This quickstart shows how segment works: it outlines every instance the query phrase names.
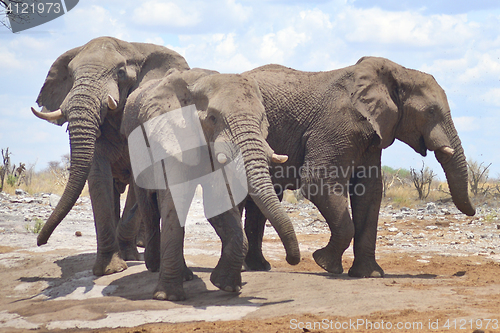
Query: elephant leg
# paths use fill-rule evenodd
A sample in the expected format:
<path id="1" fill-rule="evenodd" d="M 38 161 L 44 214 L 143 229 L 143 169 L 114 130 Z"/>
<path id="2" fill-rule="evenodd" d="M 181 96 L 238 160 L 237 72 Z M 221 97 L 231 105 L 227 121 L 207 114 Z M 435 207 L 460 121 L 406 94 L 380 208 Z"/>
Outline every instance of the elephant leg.
<path id="1" fill-rule="evenodd" d="M 127 266 L 125 262 L 121 257 L 119 253 L 119 247 L 116 241 L 116 200 L 115 202 L 116 193 L 111 172 L 111 165 L 107 159 L 94 156 L 94 158 L 88 178 L 89 189 L 93 211 L 97 238 L 97 257 L 93 269 L 93 274 L 99 276 L 115 273 L 125 270 Z"/>
<path id="2" fill-rule="evenodd" d="M 339 274 L 343 273 L 342 260 L 342 256 L 344 252 L 349 246 L 354 234 L 354 226 L 349 213 L 347 200 L 348 188 L 344 189 L 343 193 L 330 191 L 330 186 L 318 186 L 313 184 L 303 186 L 303 191 L 306 197 L 314 203 L 328 223 L 331 232 L 331 236 L 327 246 L 314 252 L 313 257 L 316 263 L 321 267 L 330 273 Z M 323 185 L 322 180 L 319 181 Z"/>
<path id="3" fill-rule="evenodd" d="M 139 227 L 141 223 L 141 215 L 137 209 L 138 205 L 136 201 L 134 186 L 129 186 L 124 210 L 121 218 L 119 221 L 117 229 L 117 239 L 121 255 L 124 260 L 141 260 L 136 244 L 136 236 L 138 233 Z"/>
<path id="4" fill-rule="evenodd" d="M 210 279 L 215 286 L 222 290 L 230 292 L 236 292 L 240 290 L 242 285 L 241 274 L 241 270 L 248 248 L 247 239 L 243 230 L 241 218 L 242 208 L 236 207 L 224 213 L 208 219 L 220 238 L 222 243 L 222 247 L 221 256 L 217 265 L 212 272 Z M 244 207 L 242 203 L 240 207 Z"/>
<path id="5" fill-rule="evenodd" d="M 349 276 L 358 277 L 377 277 L 384 276 L 384 270 L 376 263 L 375 254 L 378 219 L 382 195 L 382 185 L 380 157 L 380 153 L 371 154 L 365 165 L 365 170 L 375 170 L 373 174 L 367 174 L 366 177 L 356 179 L 351 189 L 351 203 L 353 220 L 355 228 L 354 243 L 354 261 L 352 266 L 349 271 Z"/>
<path id="6" fill-rule="evenodd" d="M 136 246 L 139 247 L 143 247 L 144 249 L 146 242 L 146 224 L 142 221 L 141 220 L 138 233 L 136 237 Z"/>
<path id="7" fill-rule="evenodd" d="M 140 217 L 145 227 L 145 245 L 144 258 L 146 266 L 149 271 L 156 272 L 160 269 L 160 264 L 161 260 L 160 255 L 160 218 L 159 207 L 157 199 L 157 193 L 138 187 L 134 182 L 134 190 L 136 197 Z"/>
<path id="8" fill-rule="evenodd" d="M 271 267 L 270 263 L 265 258 L 262 252 L 262 244 L 265 227 L 266 218 L 265 217 L 255 203 L 251 199 L 247 199 L 245 206 L 246 213 L 245 220 L 245 226 L 244 228 L 246 236 L 248 240 L 248 252 L 245 258 L 244 266 L 245 270 L 254 271 L 269 271 Z"/>
<path id="9" fill-rule="evenodd" d="M 184 232 L 184 227 L 181 227 L 173 201 L 169 191 L 160 191 L 158 194 L 158 199 L 161 212 L 162 223 L 161 238 L 161 259 L 159 280 L 154 292 L 153 298 L 158 300 L 181 301 L 187 299 L 183 287 L 184 276 L 186 267 L 183 254 Z"/>

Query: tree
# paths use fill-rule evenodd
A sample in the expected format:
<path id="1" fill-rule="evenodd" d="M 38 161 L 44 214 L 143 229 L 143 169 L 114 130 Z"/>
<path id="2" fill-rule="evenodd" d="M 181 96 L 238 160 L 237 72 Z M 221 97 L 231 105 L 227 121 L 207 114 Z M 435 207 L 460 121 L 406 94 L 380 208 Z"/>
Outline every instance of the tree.
<path id="1" fill-rule="evenodd" d="M 417 190 L 420 200 L 423 200 L 427 198 L 430 192 L 431 185 L 433 180 L 436 176 L 432 170 L 425 166 L 424 162 L 422 160 L 422 168 L 418 171 L 410 167 L 410 173 L 411 179 L 414 185 Z"/>

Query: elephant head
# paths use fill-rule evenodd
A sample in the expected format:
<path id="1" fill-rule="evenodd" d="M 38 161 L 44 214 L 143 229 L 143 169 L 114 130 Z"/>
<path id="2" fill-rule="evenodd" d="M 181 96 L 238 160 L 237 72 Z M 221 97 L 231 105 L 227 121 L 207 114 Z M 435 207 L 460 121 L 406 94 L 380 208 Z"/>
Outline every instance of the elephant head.
<path id="1" fill-rule="evenodd" d="M 70 141 L 70 176 L 60 202 L 52 213 L 38 237 L 38 245 L 45 244 L 55 228 L 74 205 L 84 186 L 88 176 L 93 158 L 97 139 L 101 134 L 100 127 L 107 121 L 111 128 L 119 129 L 124 106 L 130 93 L 144 82 L 161 77 L 171 68 L 190 69 L 184 58 L 177 53 L 164 47 L 142 43 L 130 43 L 109 37 L 101 37 L 92 40 L 86 44 L 68 51 L 60 56 L 52 65 L 37 100 L 38 105 L 42 107 L 42 113 L 32 109 L 38 117 L 61 125 L 67 121 Z M 123 140 L 117 137 L 110 140 Z"/>
<path id="2" fill-rule="evenodd" d="M 466 160 L 460 139 L 454 126 L 445 92 L 431 75 L 418 71 L 408 69 L 382 58 L 366 57 L 360 59 L 354 67 L 354 84 L 352 98 L 355 108 L 369 121 L 379 138 L 379 148 L 386 148 L 396 139 L 406 143 L 422 156 L 426 156 L 428 150 L 434 151 L 436 157 L 442 166 L 446 175 L 453 201 L 458 209 L 465 214 L 471 216 L 475 215 L 475 209 L 471 203 L 468 193 L 468 177 Z"/>
<path id="3" fill-rule="evenodd" d="M 286 162 L 287 156 L 275 154 L 266 141 L 268 123 L 257 83 L 252 79 L 248 79 L 238 75 L 224 74 L 198 69 L 181 72 L 174 70 L 162 80 L 158 80 L 140 89 L 147 92 L 148 98 L 138 99 L 134 97 L 141 93 L 137 90 L 131 98 L 132 102 L 126 108 L 121 132 L 128 136 L 134 129 L 151 119 L 187 106 L 195 106 L 204 138 L 210 148 L 210 164 L 215 167 L 227 164 L 236 157 L 237 151 L 241 152 L 248 189 L 253 199 L 277 231 L 286 249 L 288 263 L 296 264 L 301 260 L 297 241 L 291 221 L 282 207 L 276 194 L 270 177 L 269 168 L 270 161 L 281 163 Z M 133 103 L 140 103 L 140 107 L 136 107 Z M 142 110 L 150 110 L 147 114 Z"/>

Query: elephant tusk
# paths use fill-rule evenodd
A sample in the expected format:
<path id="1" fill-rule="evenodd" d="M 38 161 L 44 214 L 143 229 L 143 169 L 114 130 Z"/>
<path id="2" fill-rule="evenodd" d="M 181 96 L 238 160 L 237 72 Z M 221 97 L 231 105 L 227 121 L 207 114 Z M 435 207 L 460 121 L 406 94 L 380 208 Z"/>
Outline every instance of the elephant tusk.
<path id="1" fill-rule="evenodd" d="M 118 107 L 118 103 L 116 101 L 112 96 L 108 94 L 108 105 L 109 109 L 114 110 Z"/>
<path id="2" fill-rule="evenodd" d="M 53 121 L 61 119 L 64 116 L 61 110 L 59 109 L 55 111 L 51 112 L 40 112 L 35 109 L 32 106 L 31 109 L 34 115 L 41 119 L 43 119 L 49 121 Z M 45 106 L 42 110 L 46 109 Z"/>
<path id="3" fill-rule="evenodd" d="M 440 150 L 440 151 L 450 157 L 454 156 L 455 150 L 450 147 L 445 146 L 438 149 Z"/>
<path id="4" fill-rule="evenodd" d="M 226 155 L 224 153 L 220 153 L 217 155 L 217 159 L 220 164 L 224 164 L 226 163 L 228 159 Z"/>
<path id="5" fill-rule="evenodd" d="M 286 155 L 280 155 L 273 153 L 272 156 L 272 162 L 281 164 L 286 162 L 288 160 L 288 156 Z"/>

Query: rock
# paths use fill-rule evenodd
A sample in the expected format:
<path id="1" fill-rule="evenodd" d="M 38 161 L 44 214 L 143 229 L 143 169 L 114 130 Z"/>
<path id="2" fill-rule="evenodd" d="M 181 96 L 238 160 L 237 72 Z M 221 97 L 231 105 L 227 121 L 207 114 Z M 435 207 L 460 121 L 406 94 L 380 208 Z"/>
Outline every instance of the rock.
<path id="1" fill-rule="evenodd" d="M 404 215 L 402 214 L 393 214 L 393 218 L 398 219 L 403 219 L 404 217 Z"/>
<path id="2" fill-rule="evenodd" d="M 444 208 L 442 208 L 441 211 L 444 215 L 451 215 L 450 211 L 448 209 Z"/>
<path id="3" fill-rule="evenodd" d="M 75 236 L 80 237 L 82 236 L 82 232 L 80 231 L 76 231 L 75 234 Z"/>
<path id="4" fill-rule="evenodd" d="M 436 210 L 436 204 L 432 202 L 428 202 L 430 203 L 427 203 L 426 208 L 428 211 L 432 210 Z"/>
<path id="5" fill-rule="evenodd" d="M 474 233 L 468 231 L 468 232 L 465 233 L 465 234 L 468 240 L 469 239 L 474 239 Z"/>
<path id="6" fill-rule="evenodd" d="M 431 226 L 433 225 L 429 226 L 426 226 L 425 229 L 432 230 L 434 230 L 438 228 L 437 226 Z"/>
<path id="7" fill-rule="evenodd" d="M 402 207 L 400 210 L 400 211 L 405 212 L 409 212 L 410 210 L 410 209 L 406 207 Z"/>
<path id="8" fill-rule="evenodd" d="M 398 231 L 398 228 L 394 227 L 391 227 L 387 229 L 389 232 L 394 232 Z"/>
<path id="9" fill-rule="evenodd" d="M 498 228 L 500 231 L 500 224 L 498 224 L 497 226 L 497 230 Z"/>
<path id="10" fill-rule="evenodd" d="M 391 205 L 389 205 L 384 208 L 388 210 L 389 210 L 393 209 L 393 206 Z"/>
<path id="11" fill-rule="evenodd" d="M 20 189 L 16 189 L 15 192 L 16 195 L 26 195 L 26 192 L 24 190 Z"/>
<path id="12" fill-rule="evenodd" d="M 417 220 L 424 220 L 425 219 L 424 215 L 419 215 L 415 218 L 417 218 Z"/>
<path id="13" fill-rule="evenodd" d="M 61 198 L 61 197 L 55 194 L 50 194 L 49 201 L 51 207 L 56 207 L 58 203 Z"/>

